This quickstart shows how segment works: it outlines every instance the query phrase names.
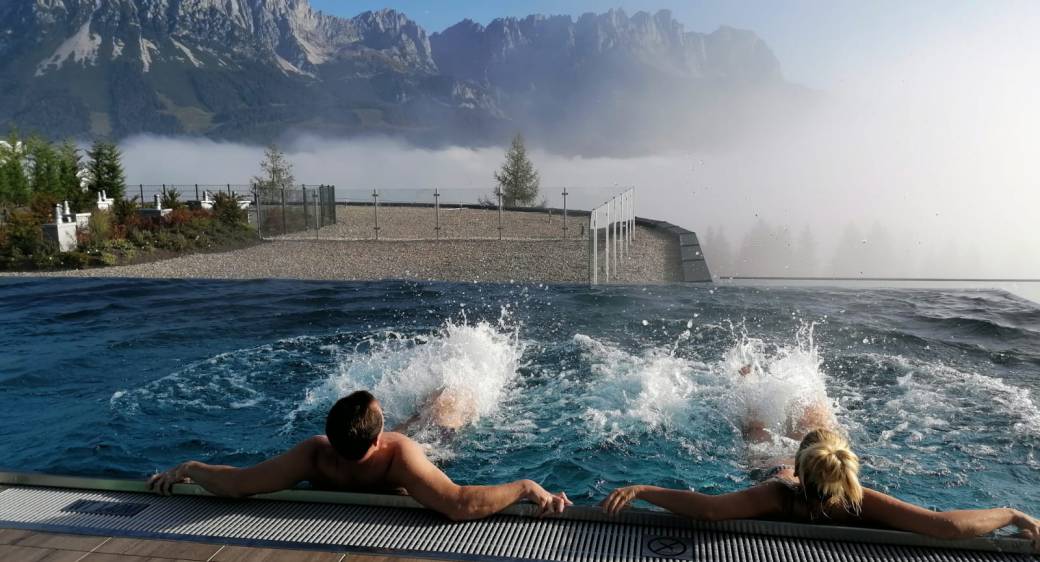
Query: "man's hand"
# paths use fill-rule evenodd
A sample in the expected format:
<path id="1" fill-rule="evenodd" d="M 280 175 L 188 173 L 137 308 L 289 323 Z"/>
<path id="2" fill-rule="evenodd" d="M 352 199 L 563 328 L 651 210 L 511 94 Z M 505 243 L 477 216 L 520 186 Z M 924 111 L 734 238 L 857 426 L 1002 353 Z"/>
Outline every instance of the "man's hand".
<path id="1" fill-rule="evenodd" d="M 1031 540 L 1035 552 L 1040 552 L 1040 521 L 1022 512 L 1016 511 L 1013 524 L 1021 530 L 1018 536 Z"/>
<path id="2" fill-rule="evenodd" d="M 645 487 L 638 485 L 623 487 L 615 489 L 600 505 L 603 510 L 610 515 L 615 515 L 624 509 L 633 501 L 638 498 Z"/>
<path id="3" fill-rule="evenodd" d="M 187 474 L 190 466 L 193 461 L 187 461 L 168 470 L 154 475 L 148 480 L 148 489 L 161 495 L 167 496 L 171 495 L 172 491 L 173 485 L 177 483 L 186 483 L 191 481 Z"/>
<path id="4" fill-rule="evenodd" d="M 526 498 L 539 506 L 538 518 L 548 514 L 558 514 L 563 512 L 565 508 L 573 504 L 562 491 L 556 494 L 551 494 L 538 484 L 532 481 L 527 481 L 526 484 L 528 488 Z"/>

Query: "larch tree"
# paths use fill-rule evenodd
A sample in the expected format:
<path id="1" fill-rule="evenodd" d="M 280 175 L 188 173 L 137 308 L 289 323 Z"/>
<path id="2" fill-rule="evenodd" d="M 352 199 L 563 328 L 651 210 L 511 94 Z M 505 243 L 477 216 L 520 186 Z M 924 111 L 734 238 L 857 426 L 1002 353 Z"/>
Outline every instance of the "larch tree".
<path id="1" fill-rule="evenodd" d="M 506 160 L 501 169 L 493 175 L 502 194 L 503 205 L 508 207 L 519 206 L 533 206 L 537 200 L 540 182 L 539 175 L 527 155 L 522 136 L 518 134 L 514 138 L 510 147 L 506 154 Z"/>
<path id="2" fill-rule="evenodd" d="M 264 159 L 260 164 L 262 173 L 251 180 L 261 194 L 270 195 L 277 191 L 291 188 L 295 181 L 292 170 L 292 165 L 287 159 L 285 155 L 277 146 L 272 144 L 265 149 Z"/>

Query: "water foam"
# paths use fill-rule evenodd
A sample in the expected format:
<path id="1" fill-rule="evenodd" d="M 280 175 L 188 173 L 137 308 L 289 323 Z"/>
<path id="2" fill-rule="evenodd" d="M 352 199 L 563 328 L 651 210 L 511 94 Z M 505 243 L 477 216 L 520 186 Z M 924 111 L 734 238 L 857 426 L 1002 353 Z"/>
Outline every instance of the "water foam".
<path id="1" fill-rule="evenodd" d="M 440 392 L 456 400 L 472 404 L 476 415 L 471 423 L 495 413 L 515 379 L 524 349 L 516 328 L 509 325 L 508 314 L 504 311 L 497 323 L 456 321 L 447 321 L 435 334 L 407 336 L 390 331 L 369 337 L 360 345 L 337 351 L 337 368 L 324 379 L 308 388 L 304 397 L 287 418 L 287 427 L 291 427 L 299 416 L 329 408 L 339 398 L 356 390 L 369 389 L 380 400 L 389 427 L 406 420 L 415 413 L 431 395 Z"/>
<path id="2" fill-rule="evenodd" d="M 734 414 L 742 419 L 760 421 L 765 429 L 778 438 L 790 433 L 793 424 L 810 406 L 821 405 L 832 410 L 837 406 L 827 393 L 826 377 L 822 369 L 822 359 L 814 340 L 814 325 L 807 324 L 798 329 L 794 345 L 770 344 L 761 339 L 749 337 L 746 333 L 741 333 L 736 344 L 725 353 L 720 366 L 734 381 Z M 748 374 L 740 374 L 743 368 Z"/>
<path id="3" fill-rule="evenodd" d="M 702 433 L 707 428 L 739 434 L 740 429 L 750 418 L 760 422 L 775 439 L 773 444 L 755 444 L 752 448 L 772 456 L 790 455 L 796 442 L 786 438 L 792 424 L 809 405 L 822 404 L 833 409 L 837 406 L 828 395 L 820 355 L 813 338 L 813 325 L 805 325 L 797 333 L 794 345 L 765 342 L 734 329 L 736 340 L 717 363 L 711 364 L 685 357 L 682 352 L 694 344 L 689 329 L 681 333 L 671 345 L 657 347 L 634 354 L 585 335 L 575 335 L 574 341 L 590 364 L 595 380 L 586 391 L 588 395 L 585 419 L 589 429 L 601 439 L 611 441 L 655 430 Z M 751 369 L 746 376 L 739 373 L 746 365 Z"/>

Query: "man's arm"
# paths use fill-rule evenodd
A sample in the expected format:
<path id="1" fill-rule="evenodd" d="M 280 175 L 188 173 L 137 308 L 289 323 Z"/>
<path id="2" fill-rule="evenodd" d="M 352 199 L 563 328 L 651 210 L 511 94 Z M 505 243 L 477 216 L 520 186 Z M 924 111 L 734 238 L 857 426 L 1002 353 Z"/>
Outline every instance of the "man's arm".
<path id="1" fill-rule="evenodd" d="M 390 472 L 395 482 L 405 488 L 411 496 L 424 506 L 439 512 L 454 521 L 477 519 L 496 513 L 522 499 L 529 499 L 541 508 L 541 514 L 562 512 L 571 503 L 562 492 L 557 495 L 550 494 L 532 480 L 521 480 L 505 484 L 485 486 L 459 486 L 427 459 L 420 446 L 408 439 L 401 442 L 401 450 Z"/>
<path id="2" fill-rule="evenodd" d="M 304 480 L 310 480 L 314 473 L 314 457 L 322 437 L 313 437 L 300 443 L 288 452 L 248 468 L 240 468 L 224 465 L 210 465 L 196 461 L 188 461 L 162 473 L 152 476 L 148 483 L 149 489 L 163 495 L 170 495 L 174 484 L 190 481 L 198 484 L 215 495 L 229 497 L 242 497 L 289 488 Z"/>

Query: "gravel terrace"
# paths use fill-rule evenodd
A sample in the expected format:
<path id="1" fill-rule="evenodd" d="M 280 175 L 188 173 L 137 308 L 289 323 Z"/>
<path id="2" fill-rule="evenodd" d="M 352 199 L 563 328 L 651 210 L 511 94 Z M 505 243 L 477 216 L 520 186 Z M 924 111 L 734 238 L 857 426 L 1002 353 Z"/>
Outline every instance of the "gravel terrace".
<path id="1" fill-rule="evenodd" d="M 586 237 L 588 217 L 568 215 L 566 234 L 563 229 L 564 221 L 560 212 L 533 212 L 503 211 L 502 216 L 502 238 L 515 239 L 574 239 Z M 438 237 L 436 212 L 432 207 L 403 207 L 380 205 L 378 211 L 379 240 L 413 240 L 434 239 Z M 439 212 L 440 239 L 499 239 L 498 209 L 477 209 L 443 205 Z M 336 208 L 337 224 L 322 227 L 316 237 L 355 240 L 371 240 L 375 238 L 375 212 L 371 205 L 340 205 Z M 275 236 L 279 239 L 315 238 L 315 231 Z"/>
<path id="2" fill-rule="evenodd" d="M 497 214 L 474 209 L 470 217 L 456 211 L 466 224 L 472 217 L 493 219 L 475 222 L 472 232 L 490 232 L 484 239 L 398 240 L 372 239 L 330 239 L 328 229 L 364 229 L 359 221 L 350 222 L 356 211 L 365 207 L 352 208 L 340 220 L 320 233 L 322 239 L 315 241 L 313 230 L 307 238 L 275 240 L 224 253 L 193 254 L 150 263 L 94 269 L 51 272 L 0 273 L 0 276 L 40 276 L 240 279 L 277 278 L 320 280 L 354 280 L 401 279 L 484 282 L 588 283 L 588 240 L 551 238 L 497 240 Z M 631 253 L 622 263 L 620 283 L 663 283 L 681 280 L 678 242 L 670 235 L 651 228 L 637 227 Z M 385 207 L 380 209 L 380 225 L 393 225 L 402 239 L 413 231 L 417 236 L 423 231 L 422 209 Z M 555 214 L 550 228 L 546 214 L 514 212 L 504 214 L 512 226 L 546 224 L 544 234 L 562 226 Z M 569 227 L 586 224 L 584 217 L 575 217 Z M 603 237 L 599 245 L 602 265 Z"/>

